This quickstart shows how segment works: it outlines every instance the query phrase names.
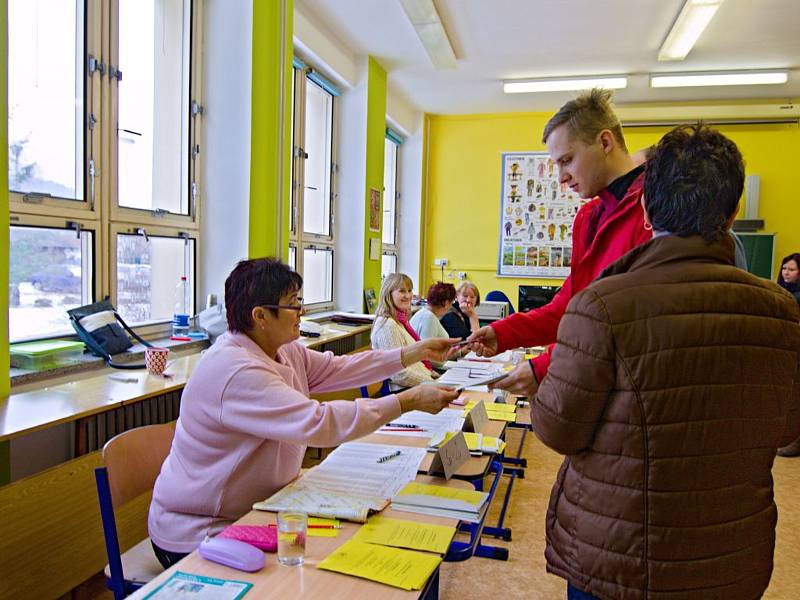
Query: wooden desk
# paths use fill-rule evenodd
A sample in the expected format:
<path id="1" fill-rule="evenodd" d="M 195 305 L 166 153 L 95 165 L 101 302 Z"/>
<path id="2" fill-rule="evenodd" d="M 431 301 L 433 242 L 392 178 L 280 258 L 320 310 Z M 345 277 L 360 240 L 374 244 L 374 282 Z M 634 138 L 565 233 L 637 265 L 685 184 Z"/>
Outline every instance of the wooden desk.
<path id="1" fill-rule="evenodd" d="M 251 582 L 253 586 L 246 598 L 316 598 L 351 600 L 379 598 L 383 600 L 408 600 L 419 597 L 420 592 L 403 590 L 376 582 L 315 568 L 323 559 L 354 535 L 361 525 L 342 521 L 343 527 L 336 538 L 308 537 L 304 565 L 297 567 L 278 565 L 276 554 L 267 554 L 267 565 L 260 572 L 246 573 L 205 560 L 195 551 L 128 598 L 142 598 L 151 592 L 178 570 L 198 575 Z M 396 511 L 390 508 L 381 512 L 384 516 L 407 520 L 445 525 L 456 527 L 458 522 L 453 519 Z M 251 511 L 239 520 L 238 524 L 262 525 L 276 522 L 276 514 L 267 512 Z M 454 481 L 446 482 L 440 478 L 418 476 L 417 481 L 467 489 L 471 487 L 466 482 Z"/>
<path id="2" fill-rule="evenodd" d="M 324 332 L 318 337 L 301 336 L 298 341 L 307 347 L 323 351 L 330 350 L 337 354 L 344 354 L 369 346 L 369 336 L 372 326 L 371 324 L 353 325 L 331 322 L 323 323 Z"/>

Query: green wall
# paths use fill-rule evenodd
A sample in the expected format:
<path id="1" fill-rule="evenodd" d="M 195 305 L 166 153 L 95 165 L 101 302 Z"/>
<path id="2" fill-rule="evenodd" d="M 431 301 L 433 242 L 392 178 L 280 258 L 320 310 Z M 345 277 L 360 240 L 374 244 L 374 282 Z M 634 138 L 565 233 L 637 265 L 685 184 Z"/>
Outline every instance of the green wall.
<path id="1" fill-rule="evenodd" d="M 367 97 L 366 162 L 365 200 L 366 204 L 365 216 L 364 257 L 364 269 L 363 288 L 374 288 L 377 295 L 381 282 L 381 260 L 369 260 L 370 238 L 381 239 L 384 166 L 384 150 L 386 123 L 386 86 L 387 80 L 386 71 L 377 63 L 373 57 L 369 57 L 368 64 Z M 373 188 L 381 191 L 381 201 L 379 221 L 379 228 L 377 232 L 370 230 L 370 192 Z"/>
<path id="2" fill-rule="evenodd" d="M 251 148 L 248 253 L 251 258 L 263 256 L 281 256 L 285 261 L 288 257 L 288 243 L 291 173 L 291 119 L 293 0 L 255 0 L 253 4 Z M 284 89 L 284 98 L 277 92 Z M 283 166 L 278 162 L 282 154 Z"/>

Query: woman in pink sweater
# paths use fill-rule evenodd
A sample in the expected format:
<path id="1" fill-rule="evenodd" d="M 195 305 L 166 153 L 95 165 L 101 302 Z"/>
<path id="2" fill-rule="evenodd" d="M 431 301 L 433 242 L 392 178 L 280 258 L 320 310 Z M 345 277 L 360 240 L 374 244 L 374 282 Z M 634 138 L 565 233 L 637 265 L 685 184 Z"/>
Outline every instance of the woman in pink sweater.
<path id="1" fill-rule="evenodd" d="M 156 555 L 166 568 L 196 548 L 206 535 L 213 535 L 249 511 L 253 503 L 268 497 L 298 476 L 306 446 L 329 447 L 366 435 L 407 410 L 440 411 L 458 394 L 438 386 L 418 387 L 377 399 L 319 402 L 309 398 L 309 394 L 349 389 L 383 379 L 421 360 L 445 360 L 452 342 L 446 339 L 431 339 L 391 351 L 377 351 L 341 356 L 310 350 L 295 342 L 299 336 L 302 277 L 276 259 L 264 258 L 239 262 L 226 281 L 225 292 L 228 329 L 203 356 L 185 387 L 173 444 L 155 485 L 149 516 L 149 532 Z"/>

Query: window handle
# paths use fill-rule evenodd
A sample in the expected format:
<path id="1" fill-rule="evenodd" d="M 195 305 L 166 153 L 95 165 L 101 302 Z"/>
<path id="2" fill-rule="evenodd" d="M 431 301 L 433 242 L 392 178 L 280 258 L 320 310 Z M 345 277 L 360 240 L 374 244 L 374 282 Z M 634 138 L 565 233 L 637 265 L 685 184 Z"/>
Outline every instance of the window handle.
<path id="1" fill-rule="evenodd" d="M 144 238 L 146 243 L 149 243 L 149 237 L 145 229 L 140 227 L 135 229 L 135 233 L 138 235 L 143 235 Z"/>
<path id="2" fill-rule="evenodd" d="M 127 133 L 133 135 L 141 137 L 142 135 L 142 133 L 127 129 L 121 128 L 120 127 L 119 131 Z"/>
<path id="3" fill-rule="evenodd" d="M 305 186 L 305 189 L 315 190 L 315 191 L 319 188 L 312 186 Z"/>

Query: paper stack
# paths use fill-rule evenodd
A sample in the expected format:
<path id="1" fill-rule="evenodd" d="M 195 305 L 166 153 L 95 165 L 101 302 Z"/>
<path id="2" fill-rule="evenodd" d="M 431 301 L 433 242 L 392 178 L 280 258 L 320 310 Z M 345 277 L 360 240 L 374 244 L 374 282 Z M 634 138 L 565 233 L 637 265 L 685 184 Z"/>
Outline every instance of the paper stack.
<path id="1" fill-rule="evenodd" d="M 486 507 L 488 493 L 434 485 L 422 484 L 415 482 L 410 482 L 403 487 L 398 494 L 392 498 L 392 508 L 401 511 L 453 518 L 469 522 L 475 522 L 479 521 Z"/>

